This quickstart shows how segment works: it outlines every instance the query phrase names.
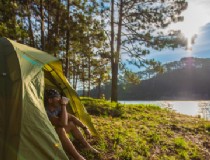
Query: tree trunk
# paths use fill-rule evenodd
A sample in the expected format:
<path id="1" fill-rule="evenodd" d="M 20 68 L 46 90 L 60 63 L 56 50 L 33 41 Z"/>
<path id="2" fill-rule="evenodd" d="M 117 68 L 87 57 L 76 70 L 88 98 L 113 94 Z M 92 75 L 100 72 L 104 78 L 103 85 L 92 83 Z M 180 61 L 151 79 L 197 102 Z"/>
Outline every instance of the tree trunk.
<path id="1" fill-rule="evenodd" d="M 58 0 L 58 5 L 56 9 L 56 19 L 55 17 L 56 21 L 55 26 L 55 31 L 54 44 L 54 48 L 57 48 L 58 45 L 58 41 L 59 37 L 58 39 L 59 35 L 59 28 L 60 14 L 60 0 Z M 57 57 L 57 49 L 54 51 L 54 56 Z"/>
<path id="2" fill-rule="evenodd" d="M 47 34 L 48 32 L 47 39 L 47 45 L 48 43 L 47 47 L 48 45 L 47 50 L 48 51 L 51 53 L 52 49 L 51 44 L 50 46 L 51 42 L 51 38 L 52 40 L 50 29 L 50 15 L 51 17 L 50 10 L 51 10 L 50 5 L 51 7 L 50 2 L 52 1 L 46 1 L 48 2 L 47 7 L 48 12 L 47 21 Z"/>
<path id="3" fill-rule="evenodd" d="M 75 60 L 71 67 L 72 74 L 73 88 L 76 89 L 77 82 L 77 78 L 76 71 L 78 70 L 79 72 L 79 66 L 75 64 L 77 64 L 76 58 L 74 53 L 73 52 L 72 58 Z"/>
<path id="4" fill-rule="evenodd" d="M 117 75 L 115 74 L 118 74 L 114 72 L 116 71 L 115 64 L 115 58 L 114 43 L 115 39 L 114 38 L 114 0 L 111 0 L 111 39 L 110 43 L 111 49 L 111 60 L 112 76 L 112 80 L 111 95 L 111 101 L 117 101 L 117 85 L 116 87 L 117 81 Z"/>
<path id="5" fill-rule="evenodd" d="M 27 13 L 28 22 L 29 26 L 29 30 L 30 42 L 30 46 L 35 47 L 36 47 L 35 44 L 35 42 L 33 32 L 31 18 L 31 14 L 30 10 L 29 3 L 30 2 L 26 1 L 27 3 L 26 7 Z"/>
<path id="6" fill-rule="evenodd" d="M 82 84 L 83 92 L 83 96 L 85 96 L 85 72 L 84 63 L 84 59 L 82 59 L 82 65 L 81 72 L 82 70 L 81 76 Z"/>
<path id="7" fill-rule="evenodd" d="M 91 59 L 89 54 L 88 61 L 88 93 L 87 94 L 89 98 L 90 96 L 90 92 L 91 78 L 91 62 L 90 58 Z"/>
<path id="8" fill-rule="evenodd" d="M 68 76 L 69 74 L 68 75 L 69 71 L 69 48 L 70 42 L 69 44 L 70 38 L 70 33 L 69 22 L 70 24 L 69 19 L 70 5 L 69 0 L 67 0 L 67 19 L 68 25 L 66 33 L 66 60 L 65 71 L 65 75 L 68 79 L 69 78 Z"/>
<path id="9" fill-rule="evenodd" d="M 96 97 L 101 98 L 102 97 L 101 92 L 101 75 L 100 78 L 98 82 L 98 96 Z"/>
<path id="10" fill-rule="evenodd" d="M 44 52 L 45 48 L 45 41 L 44 28 L 45 30 L 44 23 L 44 13 L 43 6 L 44 8 L 43 4 L 43 0 L 40 0 L 40 7 L 41 21 L 41 48 Z"/>
<path id="11" fill-rule="evenodd" d="M 35 44 L 34 36 L 33 33 L 31 20 L 31 16 L 32 15 L 28 14 L 28 18 L 29 30 L 30 42 L 30 46 L 35 47 L 36 47 Z"/>
<path id="12" fill-rule="evenodd" d="M 112 14 L 111 21 L 111 44 L 112 62 L 112 86 L 111 101 L 113 101 L 117 102 L 118 98 L 118 77 L 119 63 L 121 43 L 121 39 L 122 21 L 122 14 L 123 4 L 122 0 L 120 0 L 119 13 L 118 29 L 117 38 L 117 50 L 118 51 L 114 52 L 114 3 L 113 1 L 115 0 L 112 0 L 113 5 L 112 3 L 111 16 Z"/>

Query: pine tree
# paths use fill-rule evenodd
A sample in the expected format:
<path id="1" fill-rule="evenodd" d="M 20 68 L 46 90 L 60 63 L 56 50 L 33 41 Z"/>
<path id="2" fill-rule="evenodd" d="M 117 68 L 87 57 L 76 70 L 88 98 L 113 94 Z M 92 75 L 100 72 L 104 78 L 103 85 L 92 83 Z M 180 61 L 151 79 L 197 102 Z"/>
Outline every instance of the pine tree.
<path id="1" fill-rule="evenodd" d="M 184 18 L 180 16 L 181 12 L 187 8 L 187 3 L 183 0 L 173 0 L 175 1 L 167 0 L 118 0 L 120 1 L 111 0 L 110 10 L 111 22 L 110 20 L 111 29 L 111 33 L 110 35 L 111 39 L 110 43 L 111 47 L 111 56 L 112 78 L 112 92 L 111 101 L 117 101 L 118 80 L 119 64 L 121 61 L 121 54 L 121 50 L 130 56 L 130 62 L 140 67 L 146 65 L 151 65 L 158 68 L 159 63 L 157 63 L 153 60 L 149 60 L 142 58 L 146 55 L 150 53 L 150 49 L 160 50 L 164 48 L 174 48 L 186 44 L 185 41 L 180 38 L 180 32 L 173 32 L 168 33 L 163 30 L 171 23 L 184 20 L 182 19 Z M 115 35 L 115 30 L 117 32 Z"/>

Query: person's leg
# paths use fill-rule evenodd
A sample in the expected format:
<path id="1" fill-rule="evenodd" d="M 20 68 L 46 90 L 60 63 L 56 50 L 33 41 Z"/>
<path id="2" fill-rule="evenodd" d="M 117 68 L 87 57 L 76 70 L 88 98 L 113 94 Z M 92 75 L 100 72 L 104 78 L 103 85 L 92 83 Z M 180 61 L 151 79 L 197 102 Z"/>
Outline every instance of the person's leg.
<path id="1" fill-rule="evenodd" d="M 65 127 L 65 129 L 67 133 L 71 132 L 76 139 L 81 143 L 83 144 L 85 148 L 90 150 L 96 153 L 100 153 L 90 145 L 86 140 L 80 131 L 75 124 L 71 121 L 69 121 L 68 126 Z"/>
<path id="2" fill-rule="evenodd" d="M 68 156 L 68 154 L 72 156 L 75 160 L 85 160 L 85 158 L 79 154 L 72 143 L 67 136 L 66 133 L 65 129 L 60 127 L 61 128 L 55 128 L 56 131 L 58 135 L 64 149 L 67 154 Z"/>

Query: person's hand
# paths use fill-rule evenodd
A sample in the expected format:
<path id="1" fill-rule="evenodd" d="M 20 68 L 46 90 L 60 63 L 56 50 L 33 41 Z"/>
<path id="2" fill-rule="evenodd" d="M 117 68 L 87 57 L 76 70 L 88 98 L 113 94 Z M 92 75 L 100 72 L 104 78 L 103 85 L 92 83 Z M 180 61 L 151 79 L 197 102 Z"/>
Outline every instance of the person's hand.
<path id="1" fill-rule="evenodd" d="M 70 100 L 66 97 L 62 97 L 60 100 L 60 104 L 63 105 L 67 105 L 69 101 Z"/>
<path id="2" fill-rule="evenodd" d="M 84 132 L 87 138 L 91 138 L 91 133 L 89 129 L 88 128 L 84 128 Z"/>

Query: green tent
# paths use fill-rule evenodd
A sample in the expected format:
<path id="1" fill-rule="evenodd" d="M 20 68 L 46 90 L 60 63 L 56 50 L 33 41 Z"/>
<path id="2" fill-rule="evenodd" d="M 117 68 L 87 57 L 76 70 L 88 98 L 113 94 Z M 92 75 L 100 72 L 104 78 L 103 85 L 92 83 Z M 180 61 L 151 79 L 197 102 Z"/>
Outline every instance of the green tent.
<path id="1" fill-rule="evenodd" d="M 62 147 L 58 137 L 46 114 L 44 106 L 43 97 L 45 88 L 55 88 L 61 92 L 71 100 L 68 109 L 84 123 L 88 126 L 92 133 L 96 133 L 90 118 L 80 101 L 74 89 L 73 90 L 66 78 L 63 74 L 61 62 L 56 58 L 42 51 L 26 46 L 5 38 L 0 38 L 0 160 L 66 160 L 68 159 Z"/>

